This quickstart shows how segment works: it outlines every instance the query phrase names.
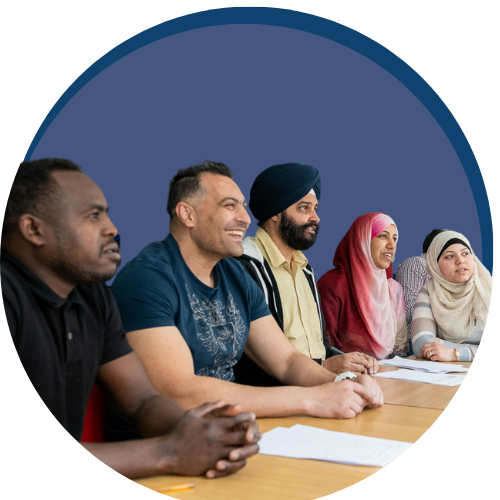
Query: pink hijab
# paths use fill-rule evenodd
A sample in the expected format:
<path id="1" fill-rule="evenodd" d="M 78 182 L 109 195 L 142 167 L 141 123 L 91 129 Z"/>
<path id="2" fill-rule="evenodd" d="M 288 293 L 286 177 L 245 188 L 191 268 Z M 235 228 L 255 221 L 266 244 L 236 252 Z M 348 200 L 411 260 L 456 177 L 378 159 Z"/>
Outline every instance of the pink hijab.
<path id="1" fill-rule="evenodd" d="M 320 280 L 318 284 L 327 326 L 327 333 L 331 343 L 345 352 L 360 351 L 380 359 L 387 358 L 394 347 L 397 332 L 405 318 L 405 305 L 401 286 L 392 279 L 388 279 L 386 269 L 380 269 L 374 264 L 371 252 L 371 240 L 387 227 L 396 223 L 384 213 L 368 213 L 357 218 L 337 247 L 333 263 L 336 268 L 326 273 Z"/>

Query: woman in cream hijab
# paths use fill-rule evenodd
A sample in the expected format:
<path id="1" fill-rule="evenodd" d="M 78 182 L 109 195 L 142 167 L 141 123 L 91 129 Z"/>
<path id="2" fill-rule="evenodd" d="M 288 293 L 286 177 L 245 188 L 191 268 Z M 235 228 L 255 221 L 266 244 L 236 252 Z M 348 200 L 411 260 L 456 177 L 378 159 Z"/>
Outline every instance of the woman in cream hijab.
<path id="1" fill-rule="evenodd" d="M 490 273 L 474 254 L 467 238 L 461 234 L 453 231 L 446 231 L 437 235 L 431 244 L 427 253 L 427 271 L 432 277 L 418 294 L 412 321 L 411 333 L 414 353 L 418 356 L 434 361 L 472 361 L 477 351 L 482 335 L 488 312 L 491 294 L 492 280 Z"/>

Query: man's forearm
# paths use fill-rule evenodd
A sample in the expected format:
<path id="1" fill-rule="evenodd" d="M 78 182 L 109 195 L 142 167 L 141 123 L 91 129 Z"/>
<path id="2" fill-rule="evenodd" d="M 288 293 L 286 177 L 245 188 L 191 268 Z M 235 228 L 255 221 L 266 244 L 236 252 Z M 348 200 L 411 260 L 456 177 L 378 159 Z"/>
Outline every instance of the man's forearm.
<path id="1" fill-rule="evenodd" d="M 145 438 L 159 436 L 166 434 L 173 428 L 185 412 L 185 411 L 177 402 L 170 398 L 157 394 L 142 403 L 134 415 L 132 423 L 139 435 Z"/>
<path id="2" fill-rule="evenodd" d="M 279 376 L 280 381 L 288 385 L 307 387 L 311 387 L 334 381 L 336 376 L 337 375 L 327 370 L 314 361 L 298 351 L 292 356 L 291 356 L 286 366 L 286 371 Z"/>
<path id="3" fill-rule="evenodd" d="M 172 397 L 184 408 L 188 409 L 198 405 L 207 400 L 213 401 L 221 399 L 232 404 L 239 404 L 244 411 L 252 411 L 258 417 L 273 417 L 300 414 L 311 414 L 312 401 L 315 397 L 313 387 L 322 385 L 334 381 L 336 375 L 323 368 L 311 359 L 294 349 L 287 362 L 281 365 L 287 368 L 282 372 L 275 371 L 271 374 L 286 385 L 278 387 L 259 387 L 247 386 L 221 380 L 215 378 L 192 375 L 186 380 L 182 379 L 182 384 L 170 384 L 158 389 Z"/>
<path id="4" fill-rule="evenodd" d="M 252 387 L 208 377 L 193 375 L 181 383 L 157 389 L 173 398 L 185 409 L 190 409 L 206 401 L 213 401 L 220 400 L 241 406 L 242 411 L 251 411 L 258 417 L 273 417 L 308 413 L 308 408 L 311 389 L 299 387 Z"/>
<path id="5" fill-rule="evenodd" d="M 84 444 L 82 445 L 99 459 L 118 472 L 130 478 L 144 477 L 153 475 L 176 474 L 191 476 L 204 474 L 208 477 L 219 477 L 236 472 L 245 465 L 248 458 L 258 452 L 257 443 L 260 437 L 253 413 L 235 413 L 237 408 L 220 403 L 207 403 L 184 413 L 169 434 L 148 439 L 127 441 L 118 443 Z"/>
<path id="6" fill-rule="evenodd" d="M 250 410 L 259 417 L 275 417 L 293 415 L 309 415 L 324 418 L 351 418 L 362 411 L 367 403 L 375 407 L 379 406 L 383 400 L 379 385 L 369 377 L 364 375 L 368 380 L 363 379 L 364 384 L 347 381 L 332 383 L 331 379 L 334 375 L 330 374 L 330 382 L 313 387 L 298 387 L 294 386 L 284 387 L 251 387 L 207 377 L 189 376 L 185 381 L 186 385 L 176 384 L 172 386 L 170 395 L 186 408 L 192 407 L 204 399 L 220 399 L 238 404 L 245 410 Z M 360 376 L 357 382 L 361 382 Z"/>

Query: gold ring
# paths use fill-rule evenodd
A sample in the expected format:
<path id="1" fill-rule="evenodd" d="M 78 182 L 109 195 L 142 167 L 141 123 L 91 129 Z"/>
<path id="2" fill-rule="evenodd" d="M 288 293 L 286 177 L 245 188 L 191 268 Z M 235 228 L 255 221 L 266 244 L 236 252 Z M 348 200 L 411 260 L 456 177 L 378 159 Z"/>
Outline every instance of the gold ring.
<path id="1" fill-rule="evenodd" d="M 430 357 L 432 357 L 433 353 L 432 355 L 432 351 L 433 350 L 429 351 Z"/>

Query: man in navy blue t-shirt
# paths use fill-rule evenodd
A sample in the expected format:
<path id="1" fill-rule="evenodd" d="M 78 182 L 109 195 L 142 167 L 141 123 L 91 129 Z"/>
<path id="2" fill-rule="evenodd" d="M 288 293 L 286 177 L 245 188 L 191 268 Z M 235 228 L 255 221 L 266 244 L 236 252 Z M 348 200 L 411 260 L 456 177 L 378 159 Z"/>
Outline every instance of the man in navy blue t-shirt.
<path id="1" fill-rule="evenodd" d="M 229 258 L 239 256 L 243 253 L 242 240 L 250 222 L 243 196 L 227 165 L 207 161 L 178 172 L 171 181 L 167 209 L 170 216 L 170 234 L 164 241 L 149 245 L 119 273 L 112 287 L 130 343 L 141 360 L 153 385 L 160 391 L 174 398 L 185 408 L 190 408 L 208 399 L 223 399 L 235 402 L 261 416 L 281 416 L 300 413 L 323 417 L 350 418 L 361 412 L 365 406 L 378 407 L 383 403 L 382 391 L 376 381 L 365 374 L 338 384 L 340 379 L 351 378 L 349 374 L 334 375 L 294 348 L 281 331 L 268 309 L 262 292 L 237 261 Z M 251 387 L 233 383 L 233 366 L 240 358 L 243 351 L 263 369 L 289 387 Z"/>
<path id="2" fill-rule="evenodd" d="M 246 344 L 250 323 L 270 314 L 262 293 L 246 273 L 242 273 L 242 266 L 234 259 L 222 259 L 214 266 L 212 286 L 199 280 L 188 267 L 184 261 L 175 238 L 170 233 L 164 241 L 150 244 L 132 261 L 127 264 L 116 279 L 112 290 L 119 305 L 126 330 L 131 331 L 173 326 L 181 332 L 191 351 L 196 375 L 213 377 L 230 381 L 234 380 L 233 367 L 240 358 Z"/>

